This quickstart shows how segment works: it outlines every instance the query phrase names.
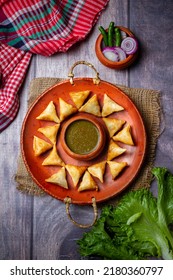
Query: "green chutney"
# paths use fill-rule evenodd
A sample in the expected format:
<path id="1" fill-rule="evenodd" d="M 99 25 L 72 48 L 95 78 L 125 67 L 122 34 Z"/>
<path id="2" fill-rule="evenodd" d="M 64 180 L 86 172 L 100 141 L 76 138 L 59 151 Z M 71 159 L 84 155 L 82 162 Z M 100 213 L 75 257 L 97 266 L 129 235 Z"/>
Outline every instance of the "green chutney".
<path id="1" fill-rule="evenodd" d="M 96 148 L 99 138 L 99 132 L 97 128 L 91 121 L 85 120 L 76 120 L 68 126 L 67 131 L 66 129 L 65 140 L 67 145 L 72 152 L 83 155 L 87 154 L 91 152 Z"/>

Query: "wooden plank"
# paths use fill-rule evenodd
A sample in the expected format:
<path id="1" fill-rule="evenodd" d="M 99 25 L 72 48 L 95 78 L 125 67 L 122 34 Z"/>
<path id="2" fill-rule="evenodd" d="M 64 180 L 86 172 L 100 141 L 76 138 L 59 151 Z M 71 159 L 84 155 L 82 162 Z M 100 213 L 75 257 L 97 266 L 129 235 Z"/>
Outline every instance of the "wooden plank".
<path id="1" fill-rule="evenodd" d="M 140 40 L 140 55 L 139 60 L 134 67 L 131 68 L 129 77 L 130 81 L 130 86 L 135 87 L 140 87 L 156 89 L 161 91 L 161 99 L 164 116 L 163 116 L 161 131 L 164 129 L 164 133 L 159 138 L 158 142 L 155 165 L 166 166 L 173 172 L 172 160 L 173 156 L 173 150 L 171 146 L 172 138 L 172 126 L 171 109 L 173 106 L 172 91 L 170 90 L 172 87 L 173 59 L 173 44 L 171 43 L 173 40 L 173 22 L 172 18 L 173 6 L 173 1 L 155 1 L 157 0 L 150 1 L 144 0 L 146 1 L 130 1 L 130 26 Z"/>
<path id="2" fill-rule="evenodd" d="M 77 251 L 76 239 L 79 239 L 84 231 L 77 228 L 69 221 L 65 212 L 65 205 L 61 202 L 47 196 L 47 197 L 34 199 L 34 213 L 33 220 L 34 218 L 33 233 L 33 259 L 76 259 L 80 258 L 79 254 Z M 99 34 L 98 28 L 101 24 L 106 28 L 112 20 L 117 24 L 127 25 L 128 21 L 128 8 L 127 1 L 115 1 L 111 0 L 108 7 L 102 14 L 92 32 L 88 35 L 86 40 L 78 43 L 74 46 L 66 53 L 59 53 L 49 58 L 45 57 L 37 56 L 36 61 L 36 77 L 58 77 L 67 78 L 69 70 L 73 63 L 80 60 L 85 60 L 92 63 L 96 68 L 100 74 L 100 78 L 109 82 L 127 85 L 128 81 L 128 70 L 121 71 L 117 71 L 108 68 L 101 64 L 95 54 L 95 43 L 96 39 Z M 93 216 L 93 211 L 90 206 L 84 207 L 75 206 L 72 207 L 72 213 L 77 220 L 78 218 L 81 223 L 91 223 Z M 87 76 L 92 77 L 94 73 L 93 70 L 88 67 L 83 65 L 78 65 L 74 71 L 75 77 Z"/>
<path id="3" fill-rule="evenodd" d="M 1 165 L 0 172 L 0 244 L 0 259 L 30 259 L 32 238 L 32 210 L 33 198 L 29 196 L 24 195 L 20 193 L 16 190 L 16 185 L 14 180 L 14 176 L 16 172 L 17 166 L 17 160 L 20 150 L 20 132 L 22 121 L 26 112 L 27 104 L 28 86 L 29 82 L 33 77 L 34 61 L 32 61 L 32 64 L 26 78 L 25 86 L 20 90 L 20 109 L 18 114 L 16 118 L 10 126 L 0 134 L 1 151 L 0 156 Z"/>

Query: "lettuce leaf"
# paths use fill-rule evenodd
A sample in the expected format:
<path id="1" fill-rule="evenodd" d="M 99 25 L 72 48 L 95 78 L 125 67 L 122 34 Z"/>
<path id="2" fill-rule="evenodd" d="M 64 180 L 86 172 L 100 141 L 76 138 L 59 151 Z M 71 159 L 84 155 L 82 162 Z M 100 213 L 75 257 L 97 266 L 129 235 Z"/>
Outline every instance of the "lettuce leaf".
<path id="1" fill-rule="evenodd" d="M 105 223 L 108 216 L 110 215 L 111 207 L 112 206 L 103 208 L 102 213 L 95 226 L 94 225 L 90 232 L 84 234 L 83 238 L 77 242 L 80 246 L 80 252 L 82 256 L 96 255 L 103 258 L 104 259 L 123 259 L 125 255 L 126 260 L 127 259 L 136 259 L 138 258 L 134 256 L 133 252 L 124 246 L 119 246 L 115 247 L 115 245 L 114 241 L 111 236 L 105 229 Z"/>
<path id="2" fill-rule="evenodd" d="M 142 188 L 142 189 L 130 192 L 124 195 L 119 203 L 116 207 L 106 206 L 102 209 L 101 215 L 97 222 L 89 232 L 85 233 L 82 239 L 78 240 L 80 255 L 86 256 L 95 255 L 107 259 L 144 259 L 153 256 L 165 259 L 173 259 L 173 237 L 169 227 L 169 225 L 173 223 L 173 175 L 165 168 L 158 167 L 153 169 L 153 173 L 158 181 L 158 198 L 154 197 L 150 190 Z"/>
<path id="3" fill-rule="evenodd" d="M 154 174 L 158 181 L 158 197 L 157 202 L 158 200 L 158 209 L 159 217 L 160 221 L 162 218 L 160 217 L 164 216 L 166 220 L 164 221 L 169 225 L 173 223 L 173 175 L 165 168 L 161 168 L 155 167 L 153 170 L 153 174 Z"/>

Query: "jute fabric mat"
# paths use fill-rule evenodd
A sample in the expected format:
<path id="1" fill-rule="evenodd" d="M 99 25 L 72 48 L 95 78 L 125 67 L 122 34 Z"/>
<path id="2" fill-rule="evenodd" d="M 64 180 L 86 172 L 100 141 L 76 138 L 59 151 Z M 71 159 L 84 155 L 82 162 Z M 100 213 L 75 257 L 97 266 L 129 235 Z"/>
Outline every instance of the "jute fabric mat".
<path id="1" fill-rule="evenodd" d="M 131 185 L 128 189 L 137 189 L 142 187 L 149 188 L 151 183 L 152 177 L 151 168 L 152 170 L 154 162 L 155 156 L 155 152 L 157 141 L 160 131 L 160 116 L 161 112 L 160 101 L 160 95 L 159 91 L 155 90 L 136 88 L 130 88 L 120 85 L 116 85 L 127 94 L 134 103 L 140 112 L 143 119 L 146 130 L 147 138 L 147 145 L 146 156 L 144 162 L 140 171 L 138 175 Z M 27 171 L 20 154 L 18 161 L 18 165 L 17 172 L 15 176 L 15 180 L 17 183 L 17 189 L 25 193 L 32 195 L 43 195 L 45 194 L 33 181 Z M 54 85 L 63 80 L 59 78 L 37 78 L 31 81 L 29 93 L 28 106 L 30 106 L 36 98 L 40 94 L 50 87 Z"/>

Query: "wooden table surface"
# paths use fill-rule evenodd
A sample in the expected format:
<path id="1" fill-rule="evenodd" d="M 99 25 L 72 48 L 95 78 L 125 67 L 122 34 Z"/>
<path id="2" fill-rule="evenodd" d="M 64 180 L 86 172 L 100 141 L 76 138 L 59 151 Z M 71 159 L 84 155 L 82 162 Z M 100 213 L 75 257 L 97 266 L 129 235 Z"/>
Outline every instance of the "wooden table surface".
<path id="1" fill-rule="evenodd" d="M 70 222 L 66 215 L 64 203 L 53 198 L 47 195 L 43 197 L 35 197 L 23 194 L 16 190 L 16 184 L 14 180 L 14 176 L 17 168 L 17 161 L 20 151 L 20 133 L 22 122 L 27 110 L 27 104 L 29 85 L 32 79 L 39 77 L 58 77 L 67 78 L 68 72 L 73 63 L 79 60 L 85 60 L 94 64 L 100 75 L 101 79 L 114 83 L 121 84 L 131 87 L 139 87 L 160 90 L 163 114 L 162 115 L 162 128 L 164 125 L 164 131 L 159 138 L 157 147 L 155 165 L 158 166 L 164 166 L 173 171 L 173 150 L 172 146 L 173 132 L 172 118 L 173 98 L 172 76 L 173 70 L 173 0 L 110 0 L 106 10 L 104 10 L 95 26 L 85 40 L 75 45 L 66 53 L 59 53 L 51 57 L 33 56 L 26 78 L 20 92 L 20 110 L 15 120 L 6 130 L 1 133 L 0 138 L 1 151 L 0 152 L 0 259 L 40 259 L 81 259 L 77 249 L 76 240 L 81 237 L 85 230 L 78 228 Z M 133 31 L 140 41 L 141 49 L 141 54 L 137 62 L 133 66 L 126 70 L 118 71 L 107 68 L 100 63 L 97 58 L 94 50 L 95 40 L 99 33 L 98 28 L 101 25 L 107 27 L 110 21 L 114 21 L 116 25 L 120 25 L 128 27 Z M 93 217 L 92 208 L 89 206 L 72 206 L 71 211 L 73 216 L 79 221 L 85 223 L 90 222 Z M 78 66 L 75 72 L 77 76 L 92 76 L 93 72 L 91 69 Z"/>

